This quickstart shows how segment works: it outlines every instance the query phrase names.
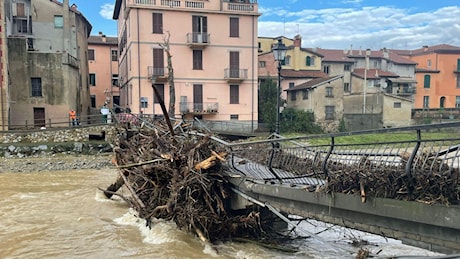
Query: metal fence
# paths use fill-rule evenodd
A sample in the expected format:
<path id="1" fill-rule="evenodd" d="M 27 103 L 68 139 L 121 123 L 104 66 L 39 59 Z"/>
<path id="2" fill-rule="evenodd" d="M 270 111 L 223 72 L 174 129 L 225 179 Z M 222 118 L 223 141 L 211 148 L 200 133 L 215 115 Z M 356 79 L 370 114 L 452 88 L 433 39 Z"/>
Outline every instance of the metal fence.
<path id="1" fill-rule="evenodd" d="M 369 175 L 386 173 L 386 176 L 396 175 L 409 177 L 418 174 L 458 175 L 460 164 L 460 122 L 451 123 L 362 131 L 290 138 L 272 135 L 271 139 L 256 141 L 224 144 L 229 150 L 231 155 L 229 165 L 236 172 L 254 179 L 294 184 L 304 184 L 316 186 L 331 178 L 336 178 L 345 174 L 352 175 Z M 382 134 L 384 133 L 407 133 L 408 139 L 401 141 L 366 142 L 347 143 L 341 142 L 341 138 L 348 136 L 364 137 L 370 134 Z M 452 138 L 434 139 L 429 139 L 423 136 L 432 131 L 446 131 L 454 133 Z M 323 140 L 322 144 L 314 144 L 319 139 Z M 459 178 L 455 176 L 455 181 Z"/>

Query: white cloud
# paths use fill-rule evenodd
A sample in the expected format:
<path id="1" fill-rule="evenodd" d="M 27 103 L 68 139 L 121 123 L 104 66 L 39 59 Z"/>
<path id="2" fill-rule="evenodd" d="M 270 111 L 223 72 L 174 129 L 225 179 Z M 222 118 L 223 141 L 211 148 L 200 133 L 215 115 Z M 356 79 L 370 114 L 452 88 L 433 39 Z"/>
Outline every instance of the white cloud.
<path id="1" fill-rule="evenodd" d="M 110 4 L 108 3 L 101 6 L 101 11 L 100 9 L 99 13 L 103 18 L 110 20 L 112 20 L 114 8 L 114 4 Z"/>
<path id="2" fill-rule="evenodd" d="M 352 44 L 354 48 L 370 48 L 377 49 L 385 47 L 390 48 L 410 49 L 419 48 L 424 45 L 432 45 L 444 43 L 460 46 L 460 31 L 459 27 L 460 6 L 445 7 L 429 12 L 411 13 L 411 10 L 386 6 L 376 6 L 372 7 L 352 8 L 335 8 L 315 10 L 308 9 L 291 12 L 280 8 L 276 9 L 260 8 L 262 15 L 259 21 L 259 36 L 274 37 L 282 35 L 293 38 L 296 34 L 301 34 L 303 47 L 342 48 L 349 48 Z"/>

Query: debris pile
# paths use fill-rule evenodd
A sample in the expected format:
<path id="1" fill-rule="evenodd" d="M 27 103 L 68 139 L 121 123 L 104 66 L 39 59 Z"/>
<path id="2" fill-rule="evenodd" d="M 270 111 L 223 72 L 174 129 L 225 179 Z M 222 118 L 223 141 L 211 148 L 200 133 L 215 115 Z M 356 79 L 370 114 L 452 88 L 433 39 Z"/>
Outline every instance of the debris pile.
<path id="1" fill-rule="evenodd" d="M 119 170 L 119 178 L 104 191 L 106 196 L 110 198 L 114 193 L 123 198 L 137 211 L 140 217 L 146 220 L 147 225 L 151 225 L 152 218 L 174 221 L 179 228 L 197 235 L 201 240 L 213 243 L 234 238 L 261 239 L 271 227 L 273 218 L 266 218 L 261 210 L 256 206 L 241 210 L 235 210 L 231 209 L 230 187 L 223 175 L 227 153 L 224 148 L 212 140 L 210 135 L 192 134 L 189 126 L 184 125 L 175 128 L 174 132 L 163 131 L 160 129 L 168 129 L 163 121 L 159 120 L 155 128 L 140 128 L 134 132 L 125 129 L 119 136 L 114 148 L 114 162 Z M 129 191 L 130 197 L 115 193 L 124 184 Z"/>

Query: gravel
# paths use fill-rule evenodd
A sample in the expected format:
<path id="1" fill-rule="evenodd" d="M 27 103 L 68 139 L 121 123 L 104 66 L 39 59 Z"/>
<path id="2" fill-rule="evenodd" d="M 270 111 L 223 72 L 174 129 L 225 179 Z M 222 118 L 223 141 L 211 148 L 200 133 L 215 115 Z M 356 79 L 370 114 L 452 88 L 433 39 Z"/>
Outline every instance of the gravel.
<path id="1" fill-rule="evenodd" d="M 0 158 L 0 173 L 29 172 L 59 171 L 85 169 L 92 169 L 115 168 L 111 161 L 114 154 L 110 154 L 90 155 L 60 155 L 56 154 L 45 157 L 36 157 L 14 158 Z"/>

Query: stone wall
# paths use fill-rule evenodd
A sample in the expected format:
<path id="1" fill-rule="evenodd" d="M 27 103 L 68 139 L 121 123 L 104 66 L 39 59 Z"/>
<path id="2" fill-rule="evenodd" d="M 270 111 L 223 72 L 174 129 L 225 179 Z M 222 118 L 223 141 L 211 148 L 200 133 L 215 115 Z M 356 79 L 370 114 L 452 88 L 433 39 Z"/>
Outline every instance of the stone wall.
<path id="1" fill-rule="evenodd" d="M 0 133 L 0 157 L 16 157 L 39 156 L 44 156 L 58 153 L 69 154 L 95 154 L 107 152 L 112 152 L 112 145 L 117 135 L 117 131 L 115 127 L 108 125 L 99 125 L 100 126 L 66 128 L 58 129 L 44 129 L 37 131 L 9 131 Z M 95 134 L 100 135 L 102 131 L 106 131 L 105 140 L 89 141 L 89 134 Z"/>

